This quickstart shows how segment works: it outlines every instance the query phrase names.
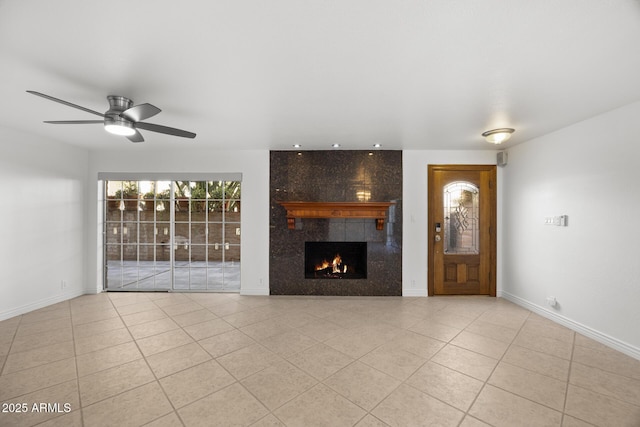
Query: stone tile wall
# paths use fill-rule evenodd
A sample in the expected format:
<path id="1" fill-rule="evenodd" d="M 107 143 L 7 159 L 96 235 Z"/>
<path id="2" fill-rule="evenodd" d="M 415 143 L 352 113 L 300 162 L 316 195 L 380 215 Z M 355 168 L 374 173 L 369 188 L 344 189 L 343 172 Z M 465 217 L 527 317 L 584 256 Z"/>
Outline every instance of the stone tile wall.
<path id="1" fill-rule="evenodd" d="M 402 151 L 369 151 L 329 151 L 272 151 L 270 155 L 270 294 L 275 295 L 374 295 L 397 296 L 402 294 Z M 335 279 L 304 279 L 304 241 L 367 241 L 368 274 L 366 279 L 347 280 Z M 384 230 L 375 230 L 375 219 L 298 219 L 294 230 L 287 229 L 286 211 L 277 201 L 320 201 L 343 202 L 372 201 L 396 201 L 395 205 L 390 208 Z"/>

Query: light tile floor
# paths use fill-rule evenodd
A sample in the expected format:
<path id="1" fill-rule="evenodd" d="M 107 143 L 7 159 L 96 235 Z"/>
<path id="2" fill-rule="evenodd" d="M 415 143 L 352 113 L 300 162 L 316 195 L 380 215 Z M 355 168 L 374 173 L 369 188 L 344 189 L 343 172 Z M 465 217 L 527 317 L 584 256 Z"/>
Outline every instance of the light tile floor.
<path id="1" fill-rule="evenodd" d="M 253 297 L 234 294 L 108 293 L 84 296 L 0 322 L 0 426 L 124 426 L 128 425 L 185 426 L 422 426 L 640 426 L 640 362 L 501 299 L 479 297 L 417 298 L 375 297 Z"/>

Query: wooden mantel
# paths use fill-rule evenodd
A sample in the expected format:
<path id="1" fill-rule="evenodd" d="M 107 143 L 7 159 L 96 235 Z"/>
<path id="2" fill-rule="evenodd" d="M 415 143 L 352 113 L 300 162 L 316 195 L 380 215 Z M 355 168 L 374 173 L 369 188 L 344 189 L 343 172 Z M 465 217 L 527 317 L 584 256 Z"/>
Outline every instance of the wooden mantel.
<path id="1" fill-rule="evenodd" d="M 289 229 L 295 229 L 295 218 L 374 218 L 376 221 L 376 230 L 382 230 L 389 206 L 395 204 L 395 202 L 303 202 L 299 201 L 289 202 L 282 201 L 277 202 L 287 210 L 287 221 Z"/>

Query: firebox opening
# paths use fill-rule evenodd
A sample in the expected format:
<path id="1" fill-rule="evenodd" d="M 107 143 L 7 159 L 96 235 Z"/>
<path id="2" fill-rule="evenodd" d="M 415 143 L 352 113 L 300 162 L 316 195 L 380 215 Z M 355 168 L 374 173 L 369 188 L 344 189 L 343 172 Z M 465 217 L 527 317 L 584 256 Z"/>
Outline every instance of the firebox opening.
<path id="1" fill-rule="evenodd" d="M 314 279 L 367 279 L 367 242 L 305 242 L 305 278 Z"/>

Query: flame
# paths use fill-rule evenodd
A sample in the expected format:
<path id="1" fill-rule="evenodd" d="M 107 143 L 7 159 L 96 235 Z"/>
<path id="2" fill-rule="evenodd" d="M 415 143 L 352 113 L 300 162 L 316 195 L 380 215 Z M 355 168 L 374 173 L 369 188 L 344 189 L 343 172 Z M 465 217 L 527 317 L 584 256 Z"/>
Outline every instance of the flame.
<path id="1" fill-rule="evenodd" d="M 323 260 L 321 264 L 316 265 L 316 271 L 322 270 L 326 269 L 330 267 L 332 268 L 332 273 L 347 273 L 347 266 L 342 264 L 342 257 L 337 253 L 332 262 L 326 261 L 328 260 Z"/>
<path id="2" fill-rule="evenodd" d="M 332 265 L 332 273 L 340 273 L 339 266 L 342 262 L 342 260 L 339 254 L 336 254 L 336 256 L 333 260 Z"/>

